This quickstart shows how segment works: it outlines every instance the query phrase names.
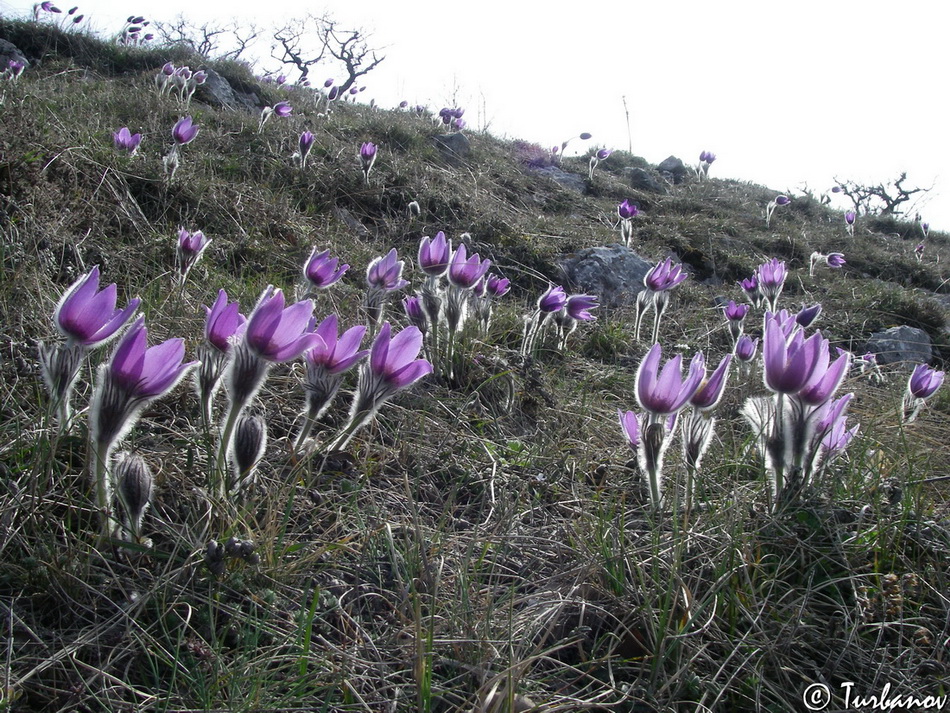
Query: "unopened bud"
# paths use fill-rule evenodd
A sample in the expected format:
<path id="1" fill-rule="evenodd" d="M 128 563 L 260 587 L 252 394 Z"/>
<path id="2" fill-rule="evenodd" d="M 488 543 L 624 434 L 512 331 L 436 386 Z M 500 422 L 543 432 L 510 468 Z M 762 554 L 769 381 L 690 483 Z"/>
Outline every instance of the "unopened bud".
<path id="1" fill-rule="evenodd" d="M 232 460 L 235 471 L 233 489 L 240 490 L 247 484 L 252 482 L 253 471 L 263 456 L 266 449 L 267 434 L 266 425 L 261 416 L 242 416 L 238 423 L 232 447 Z"/>
<path id="2" fill-rule="evenodd" d="M 113 470 L 118 487 L 119 499 L 125 512 L 128 528 L 137 539 L 140 535 L 142 520 L 151 499 L 153 488 L 153 477 L 147 464 L 141 456 L 129 453 L 122 453 L 117 456 L 116 463 Z"/>

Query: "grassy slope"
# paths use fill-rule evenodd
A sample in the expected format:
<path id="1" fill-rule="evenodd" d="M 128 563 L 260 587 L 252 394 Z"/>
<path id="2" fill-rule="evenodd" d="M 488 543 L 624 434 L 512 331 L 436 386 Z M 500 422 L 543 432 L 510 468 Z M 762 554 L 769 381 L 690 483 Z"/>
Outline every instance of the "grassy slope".
<path id="1" fill-rule="evenodd" d="M 679 287 L 661 335 L 664 344 L 706 349 L 715 361 L 729 346 L 714 297 L 739 298 L 735 282 L 768 257 L 785 258 L 793 272 L 782 300 L 787 307 L 822 301 L 822 329 L 835 345 L 859 349 L 873 330 L 899 323 L 925 327 L 945 356 L 944 314 L 924 292 L 945 287 L 946 235 L 932 235 L 923 264 L 912 257 L 918 236 L 912 224 L 863 217 L 851 239 L 839 214 L 799 197 L 765 229 L 763 210 L 776 191 L 727 179 L 678 186 L 669 196 L 638 195 L 624 186 L 622 168 L 639 160 L 618 152 L 601 164 L 584 198 L 523 170 L 509 144 L 472 134 L 473 157 L 458 166 L 444 161 L 432 141 L 438 128 L 416 115 L 345 106 L 322 118 L 304 96 L 291 95 L 295 115 L 256 132 L 257 117 L 192 105 L 201 134 L 182 151 L 183 165 L 173 186 L 163 183 L 160 161 L 181 108 L 155 95 L 151 74 L 170 56 L 94 45 L 4 22 L 5 35 L 32 36 L 42 61 L 6 92 L 0 111 L 0 192 L 3 272 L 0 311 L 4 345 L 0 461 L 0 597 L 10 700 L 14 710 L 387 710 L 468 710 L 494 690 L 574 711 L 582 702 L 618 710 L 793 710 L 808 681 L 854 681 L 869 694 L 889 682 L 902 692 L 945 693 L 948 628 L 947 491 L 914 482 L 945 473 L 948 400 L 944 389 L 917 424 L 900 430 L 894 418 L 903 376 L 877 388 L 853 375 L 853 417 L 863 426 L 848 463 L 835 468 L 803 510 L 776 518 L 766 515 L 763 478 L 737 410 L 746 396 L 763 391 L 759 380 L 733 378 L 705 468 L 708 503 L 685 537 L 678 520 L 648 516 L 616 423 L 616 408 L 634 408 L 633 374 L 646 347 L 633 341 L 631 309 L 612 309 L 574 335 L 566 356 L 548 353 L 527 367 L 517 358 L 522 316 L 548 280 L 559 281 L 558 259 L 581 248 L 615 243 L 614 208 L 624 197 L 640 201 L 635 249 L 648 260 L 677 255 L 700 277 Z M 470 340 L 465 369 L 454 388 L 431 384 L 401 396 L 326 469 L 291 482 L 286 476 L 287 444 L 301 405 L 300 366 L 276 368 L 260 401 L 272 439 L 257 492 L 233 523 L 209 521 L 203 495 L 210 444 L 200 433 L 196 400 L 184 386 L 149 409 L 125 445 L 147 457 L 158 474 L 158 492 L 146 525 L 155 547 L 148 555 L 98 558 L 90 551 L 95 531 L 84 468 L 84 419 L 71 437 L 50 430 L 36 363 L 36 341 L 56 338 L 49 316 L 62 290 L 94 263 L 125 297 L 141 295 L 152 341 L 184 335 L 192 351 L 202 336 L 203 305 L 223 286 L 247 308 L 271 282 L 291 292 L 312 245 L 327 247 L 354 267 L 317 305 L 318 315 L 337 310 L 345 325 L 358 322 L 364 265 L 393 246 L 412 257 L 420 236 L 442 230 L 488 257 L 514 284 L 486 338 Z M 182 295 L 171 287 L 177 226 L 201 229 L 214 240 Z M 219 578 L 201 564 L 206 543 L 233 535 L 256 541 L 261 565 L 233 561 Z M 114 154 L 110 133 L 124 124 L 145 136 L 141 153 L 130 159 Z M 812 250 L 845 252 L 846 270 L 807 277 Z M 355 153 L 363 140 L 382 147 L 370 186 L 363 185 Z M 304 127 L 318 136 L 306 173 L 295 168 L 290 157 Z M 346 416 L 342 398 L 326 420 L 327 433 Z M 81 376 L 77 404 L 87 403 L 92 367 Z M 586 174 L 584 159 L 567 160 L 565 168 Z M 511 409 L 501 403 L 508 382 L 516 394 Z M 406 206 L 416 199 L 421 217 L 410 222 Z M 346 224 L 344 210 L 366 229 Z"/>

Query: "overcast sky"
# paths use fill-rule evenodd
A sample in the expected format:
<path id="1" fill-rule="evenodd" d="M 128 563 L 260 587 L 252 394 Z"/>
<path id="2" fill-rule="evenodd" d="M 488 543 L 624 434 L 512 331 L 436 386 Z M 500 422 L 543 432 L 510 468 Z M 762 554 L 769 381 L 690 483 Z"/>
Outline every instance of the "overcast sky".
<path id="1" fill-rule="evenodd" d="M 739 0 L 627 3 L 599 0 L 561 5 L 513 0 L 482 0 L 470 3 L 447 0 L 330 0 L 321 4 L 235 0 L 163 0 L 159 10 L 115 0 L 56 0 L 80 8 L 102 32 L 115 32 L 134 11 L 156 20 L 172 20 L 178 13 L 199 23 L 252 22 L 264 28 L 311 10 L 328 13 L 343 26 L 364 28 L 387 59 L 366 78 L 364 98 L 391 107 L 403 99 L 437 109 L 457 101 L 473 129 L 488 128 L 493 134 L 553 145 L 586 130 L 598 146 L 626 149 L 629 143 L 624 97 L 629 108 L 633 152 L 655 163 L 672 154 L 693 165 L 703 149 L 718 154 L 710 175 L 751 181 L 792 193 L 806 184 L 818 193 L 832 187 L 834 178 L 887 183 L 906 170 L 908 186 L 934 187 L 918 210 L 936 228 L 950 231 L 950 141 L 947 128 L 948 10 L 933 0 L 906 0 L 899 3 L 876 0 L 801 0 L 797 3 Z M 32 2 L 0 0 L 3 14 L 28 15 Z M 334 73 L 316 69 L 314 77 L 321 81 Z M 257 52 L 268 55 L 266 41 Z M 273 60 L 263 68 L 279 69 Z"/>

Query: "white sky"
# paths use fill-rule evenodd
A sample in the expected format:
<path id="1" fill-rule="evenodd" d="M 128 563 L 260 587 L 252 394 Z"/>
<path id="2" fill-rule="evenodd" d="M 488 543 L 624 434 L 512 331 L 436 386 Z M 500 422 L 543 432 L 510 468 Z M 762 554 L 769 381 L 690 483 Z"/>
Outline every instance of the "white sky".
<path id="1" fill-rule="evenodd" d="M 180 13 L 197 23 L 253 22 L 265 27 L 311 10 L 330 13 L 343 27 L 364 27 L 387 60 L 363 79 L 368 89 L 359 98 L 392 107 L 403 99 L 437 109 L 457 101 L 472 129 L 488 126 L 495 135 L 532 140 L 548 147 L 586 130 L 594 134 L 592 145 L 628 149 L 623 96 L 630 107 L 633 151 L 655 164 L 672 153 L 693 165 L 703 149 L 718 154 L 710 175 L 751 181 L 790 192 L 806 184 L 817 192 L 829 189 L 835 177 L 871 183 L 888 182 L 907 170 L 907 186 L 935 187 L 917 208 L 934 228 L 950 231 L 950 142 L 947 125 L 950 9 L 938 0 L 800 0 L 796 3 L 761 0 L 652 0 L 644 4 L 599 0 L 560 5 L 532 0 L 359 0 L 333 0 L 313 5 L 277 0 L 165 0 L 145 5 L 115 0 L 57 0 L 64 10 L 76 2 L 102 31 L 116 32 L 132 11 L 156 20 L 170 20 Z M 22 0 L 0 0 L 3 14 L 26 15 L 33 4 Z M 320 82 L 334 72 L 316 68 L 313 78 Z"/>

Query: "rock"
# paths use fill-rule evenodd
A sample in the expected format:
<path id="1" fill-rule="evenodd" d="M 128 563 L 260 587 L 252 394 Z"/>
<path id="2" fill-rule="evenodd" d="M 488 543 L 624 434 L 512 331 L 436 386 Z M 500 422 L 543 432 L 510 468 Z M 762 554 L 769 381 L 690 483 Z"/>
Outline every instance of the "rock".
<path id="1" fill-rule="evenodd" d="M 0 39 L 0 72 L 6 69 L 10 61 L 14 60 L 23 63 L 27 68 L 31 65 L 16 45 L 4 39 Z"/>
<path id="2" fill-rule="evenodd" d="M 207 79 L 197 92 L 198 99 L 212 106 L 246 110 L 255 113 L 260 112 L 260 101 L 257 95 L 236 91 L 228 80 L 212 69 L 206 69 Z"/>
<path id="3" fill-rule="evenodd" d="M 657 169 L 661 175 L 665 174 L 669 174 L 672 184 L 678 184 L 685 182 L 690 172 L 681 159 L 671 156 L 658 164 Z"/>
<path id="4" fill-rule="evenodd" d="M 867 343 L 866 350 L 875 354 L 879 364 L 886 364 L 905 363 L 912 366 L 921 363 L 929 363 L 933 355 L 930 338 L 926 332 L 920 329 L 903 325 L 890 328 L 872 335 Z"/>
<path id="5" fill-rule="evenodd" d="M 667 193 L 666 187 L 657 180 L 652 173 L 643 168 L 635 167 L 625 168 L 623 172 L 628 175 L 631 187 L 640 190 L 663 194 Z"/>
<path id="6" fill-rule="evenodd" d="M 471 153 L 471 145 L 466 135 L 462 133 L 453 133 L 434 137 L 434 141 L 443 154 L 444 158 L 453 163 L 468 158 Z"/>
<path id="7" fill-rule="evenodd" d="M 533 170 L 538 173 L 544 175 L 559 183 L 563 187 L 581 194 L 585 194 L 587 189 L 586 180 L 578 174 L 567 172 L 556 166 L 549 166 L 536 169 Z"/>
<path id="8" fill-rule="evenodd" d="M 635 303 L 636 296 L 643 288 L 643 280 L 646 274 L 655 265 L 645 261 L 628 248 L 619 244 L 585 249 L 565 261 L 563 267 L 567 280 L 583 292 L 598 295 L 602 304 L 612 306 Z"/>

